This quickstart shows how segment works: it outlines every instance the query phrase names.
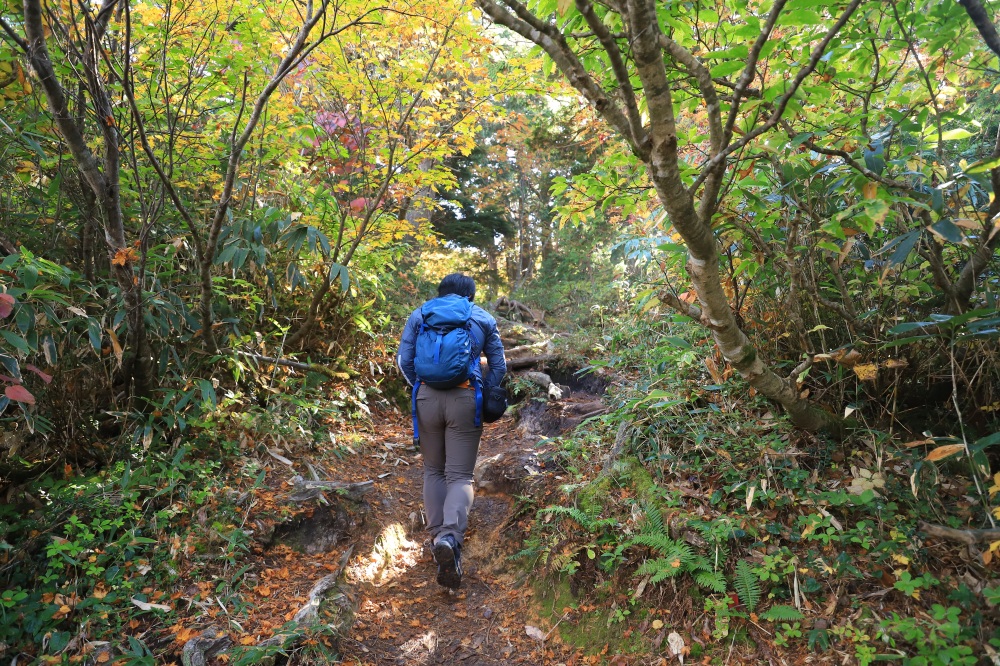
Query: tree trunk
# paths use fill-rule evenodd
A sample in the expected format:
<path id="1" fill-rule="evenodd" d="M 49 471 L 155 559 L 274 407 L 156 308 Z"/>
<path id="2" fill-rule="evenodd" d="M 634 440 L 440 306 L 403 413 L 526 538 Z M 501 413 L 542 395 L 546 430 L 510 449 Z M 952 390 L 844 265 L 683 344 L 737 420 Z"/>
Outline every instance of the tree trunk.
<path id="1" fill-rule="evenodd" d="M 96 47 L 102 38 L 116 0 L 105 0 L 95 18 L 87 24 L 87 45 L 81 65 L 86 87 L 90 95 L 103 140 L 103 171 L 75 119 L 71 116 L 65 93 L 56 76 L 45 42 L 41 0 L 24 0 L 25 51 L 40 82 L 55 123 L 68 146 L 83 180 L 93 192 L 100 215 L 112 271 L 120 289 L 127 314 L 128 330 L 126 345 L 131 361 L 124 369 L 133 394 L 145 396 L 152 386 L 151 364 L 146 335 L 142 291 L 133 269 L 135 254 L 126 242 L 125 222 L 120 202 L 120 167 L 119 136 L 105 83 L 100 74 L 99 57 Z"/>
<path id="2" fill-rule="evenodd" d="M 810 403 L 796 388 L 794 378 L 782 379 L 763 361 L 735 320 L 720 279 L 718 244 L 711 227 L 727 157 L 734 149 L 721 125 L 718 98 L 709 72 L 693 55 L 661 33 L 654 0 L 626 0 L 621 7 L 631 59 L 640 80 L 649 122 L 643 127 L 625 62 L 619 46 L 602 22 L 595 18 L 589 0 L 576 0 L 576 4 L 605 50 L 618 84 L 619 102 L 605 93 L 605 87 L 591 75 L 557 26 L 531 13 L 516 0 L 476 0 L 486 15 L 543 48 L 569 81 L 626 141 L 634 154 L 645 164 L 658 196 L 677 232 L 681 235 L 689 252 L 688 273 L 702 308 L 684 308 L 710 330 L 725 359 L 759 392 L 783 406 L 796 425 L 811 430 L 841 430 L 842 420 Z M 703 176 L 697 183 L 704 183 L 699 208 L 695 208 L 694 189 L 688 190 L 680 174 L 677 137 L 671 87 L 666 74 L 665 56 L 687 69 L 696 80 L 707 107 L 713 158 L 703 166 Z M 740 140 L 747 141 L 767 130 L 767 123 Z M 774 23 L 770 21 L 762 31 L 762 45 Z M 782 111 L 788 99 L 779 101 Z M 781 113 L 769 122 L 773 127 Z M 792 86 L 785 97 L 796 93 Z"/>

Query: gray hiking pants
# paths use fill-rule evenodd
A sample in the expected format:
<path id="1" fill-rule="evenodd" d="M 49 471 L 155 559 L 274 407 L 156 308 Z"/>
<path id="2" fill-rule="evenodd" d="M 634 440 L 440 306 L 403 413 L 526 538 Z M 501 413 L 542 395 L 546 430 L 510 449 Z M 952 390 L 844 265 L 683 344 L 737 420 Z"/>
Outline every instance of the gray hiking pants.
<path id="1" fill-rule="evenodd" d="M 473 485 L 473 474 L 483 428 L 475 426 L 475 391 L 469 388 L 435 389 L 421 385 L 417 395 L 417 417 L 424 470 L 423 490 L 424 504 L 429 530 L 433 538 L 451 535 L 462 545 L 474 496 Z"/>

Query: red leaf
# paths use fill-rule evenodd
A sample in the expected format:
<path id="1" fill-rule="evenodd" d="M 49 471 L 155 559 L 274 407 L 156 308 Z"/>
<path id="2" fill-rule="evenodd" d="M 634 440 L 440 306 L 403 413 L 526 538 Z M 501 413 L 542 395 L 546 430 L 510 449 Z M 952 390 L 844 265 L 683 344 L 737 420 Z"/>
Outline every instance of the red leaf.
<path id="1" fill-rule="evenodd" d="M 13 384 L 19 384 L 23 383 L 19 379 L 5 375 L 0 375 L 0 381 L 1 381 Z"/>
<path id="2" fill-rule="evenodd" d="M 366 198 L 360 197 L 355 199 L 350 202 L 350 207 L 353 211 L 358 212 L 363 211 L 366 207 L 368 202 Z"/>
<path id="3" fill-rule="evenodd" d="M 47 384 L 51 383 L 53 377 L 50 375 L 42 371 L 34 365 L 28 364 L 24 366 L 24 368 L 34 373 L 39 377 Z"/>
<path id="4" fill-rule="evenodd" d="M 13 307 L 17 301 L 10 294 L 4 293 L 0 293 L 0 318 L 7 318 L 13 311 Z"/>
<path id="5" fill-rule="evenodd" d="M 25 387 L 18 385 L 8 386 L 4 392 L 8 398 L 14 401 L 24 403 L 31 405 L 35 404 L 35 398 Z"/>

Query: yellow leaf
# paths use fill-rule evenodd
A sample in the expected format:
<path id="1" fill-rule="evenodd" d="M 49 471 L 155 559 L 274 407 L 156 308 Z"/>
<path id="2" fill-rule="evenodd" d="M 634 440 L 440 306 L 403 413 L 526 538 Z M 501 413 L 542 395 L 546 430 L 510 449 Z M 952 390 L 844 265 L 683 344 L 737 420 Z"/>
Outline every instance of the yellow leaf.
<path id="1" fill-rule="evenodd" d="M 866 200 L 871 200 L 876 198 L 878 186 L 877 183 L 873 181 L 869 181 L 862 187 L 862 191 L 863 195 Z"/>
<path id="2" fill-rule="evenodd" d="M 654 620 L 651 624 L 651 626 L 654 630 L 658 630 L 664 627 L 664 622 L 658 619 Z"/>
<path id="3" fill-rule="evenodd" d="M 952 444 L 939 447 L 931 451 L 925 458 L 926 461 L 938 461 L 956 454 L 965 450 L 965 446 L 962 444 Z"/>
<path id="4" fill-rule="evenodd" d="M 112 328 L 109 327 L 105 329 L 109 336 L 117 362 L 121 366 L 123 359 L 123 349 L 116 334 Z"/>
<path id="5" fill-rule="evenodd" d="M 873 364 L 862 364 L 860 365 L 855 365 L 852 369 L 861 381 L 870 381 L 876 379 L 878 370 L 877 365 Z"/>

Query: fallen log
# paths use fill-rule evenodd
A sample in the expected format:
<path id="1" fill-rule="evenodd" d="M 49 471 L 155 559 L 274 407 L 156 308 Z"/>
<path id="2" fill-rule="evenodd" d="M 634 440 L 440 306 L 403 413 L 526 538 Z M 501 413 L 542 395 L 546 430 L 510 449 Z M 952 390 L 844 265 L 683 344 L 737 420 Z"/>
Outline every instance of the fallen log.
<path id="1" fill-rule="evenodd" d="M 506 312 L 508 316 L 513 315 L 520 318 L 524 321 L 529 321 L 544 327 L 544 311 L 539 310 L 535 310 L 520 302 L 503 296 L 499 296 L 490 306 L 497 312 Z"/>
<path id="2" fill-rule="evenodd" d="M 225 633 L 212 626 L 207 629 L 199 635 L 187 641 L 183 648 L 181 658 L 183 666 L 205 666 L 219 654 L 229 648 L 233 643 L 232 639 Z"/>
<path id="3" fill-rule="evenodd" d="M 289 496 L 292 501 L 301 502 L 317 499 L 326 491 L 332 491 L 353 501 L 357 502 L 374 489 L 374 480 L 351 483 L 332 481 L 309 480 L 297 475 L 291 479 L 293 485 L 293 489 Z"/>
<path id="4" fill-rule="evenodd" d="M 535 343 L 520 345 L 509 349 L 505 349 L 505 354 L 507 357 L 514 358 L 526 355 L 528 352 L 533 353 L 541 351 L 550 352 L 551 350 L 551 340 L 546 339 Z"/>
<path id="5" fill-rule="evenodd" d="M 522 378 L 538 386 L 547 392 L 550 399 L 557 400 L 562 399 L 562 389 L 553 381 L 549 375 L 541 372 L 529 371 L 521 375 Z"/>
<path id="6" fill-rule="evenodd" d="M 344 380 L 359 376 L 358 372 L 346 366 L 342 359 L 338 359 L 338 367 L 331 367 L 320 364 L 302 362 L 289 359 L 268 356 L 240 350 L 224 350 L 261 362 L 294 369 L 322 374 L 332 379 L 339 379 Z"/>
<path id="7" fill-rule="evenodd" d="M 996 541 L 1000 541 L 1000 529 L 956 529 L 925 522 L 920 522 L 920 529 L 928 535 L 948 540 L 964 543 L 971 547 L 981 543 L 990 543 Z"/>
<path id="8" fill-rule="evenodd" d="M 544 363 L 555 361 L 561 357 L 557 354 L 542 354 L 540 355 L 506 359 L 507 370 L 517 370 L 535 366 Z"/>

